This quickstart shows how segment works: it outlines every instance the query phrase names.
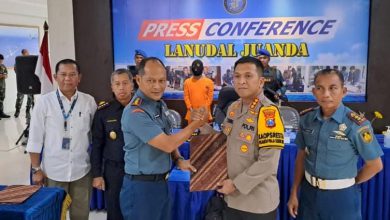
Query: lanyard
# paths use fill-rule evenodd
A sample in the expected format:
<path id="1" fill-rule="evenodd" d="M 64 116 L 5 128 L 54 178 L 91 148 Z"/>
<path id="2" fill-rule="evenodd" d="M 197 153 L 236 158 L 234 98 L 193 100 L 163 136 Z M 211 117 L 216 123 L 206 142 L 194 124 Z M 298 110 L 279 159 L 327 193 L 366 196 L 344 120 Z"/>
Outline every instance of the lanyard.
<path id="1" fill-rule="evenodd" d="M 60 98 L 58 90 L 56 92 L 57 98 L 61 108 L 64 120 L 64 130 L 67 131 L 67 119 L 68 119 L 70 115 L 73 110 L 78 98 L 78 94 L 77 96 L 73 101 L 69 110 L 67 114 L 65 114 L 65 112 L 63 104 L 61 98 Z"/>

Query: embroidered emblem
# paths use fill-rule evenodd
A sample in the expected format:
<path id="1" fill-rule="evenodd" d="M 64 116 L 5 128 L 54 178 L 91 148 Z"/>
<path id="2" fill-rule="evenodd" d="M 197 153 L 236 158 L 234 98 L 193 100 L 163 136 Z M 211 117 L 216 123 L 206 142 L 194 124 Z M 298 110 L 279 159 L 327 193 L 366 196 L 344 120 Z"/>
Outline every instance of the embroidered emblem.
<path id="1" fill-rule="evenodd" d="M 131 105 L 133 106 L 137 106 L 141 105 L 142 101 L 143 100 L 139 97 L 137 97 L 132 103 Z"/>
<path id="2" fill-rule="evenodd" d="M 246 153 L 248 150 L 248 146 L 244 144 L 240 147 L 241 152 Z"/>
<path id="3" fill-rule="evenodd" d="M 275 112 L 277 112 L 273 109 L 265 109 L 261 112 L 264 114 L 266 127 L 271 128 L 275 127 L 276 126 L 275 119 Z"/>
<path id="4" fill-rule="evenodd" d="M 366 128 L 364 130 L 363 128 L 360 132 L 360 136 L 364 143 L 371 143 L 373 139 L 373 136 L 370 130 L 371 129 Z"/>

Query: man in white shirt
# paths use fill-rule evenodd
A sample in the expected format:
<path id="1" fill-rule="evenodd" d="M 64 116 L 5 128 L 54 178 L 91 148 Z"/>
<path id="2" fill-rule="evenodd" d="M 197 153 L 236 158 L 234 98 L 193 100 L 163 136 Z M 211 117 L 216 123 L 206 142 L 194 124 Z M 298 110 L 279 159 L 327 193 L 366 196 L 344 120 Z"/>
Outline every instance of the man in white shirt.
<path id="1" fill-rule="evenodd" d="M 27 150 L 30 154 L 31 162 L 33 173 L 32 179 L 34 184 L 60 187 L 65 189 L 72 198 L 72 203 L 70 209 L 70 218 L 79 220 L 88 220 L 92 178 L 90 171 L 90 160 L 88 149 L 90 142 L 90 130 L 94 114 L 96 110 L 96 104 L 94 98 L 87 94 L 77 91 L 77 87 L 80 81 L 81 77 L 78 64 L 74 60 L 68 59 L 64 59 L 57 63 L 54 77 L 58 84 L 58 89 L 41 97 L 34 108 L 32 115 L 30 127 L 30 134 L 27 146 Z M 42 152 L 42 161 L 40 158 Z"/>

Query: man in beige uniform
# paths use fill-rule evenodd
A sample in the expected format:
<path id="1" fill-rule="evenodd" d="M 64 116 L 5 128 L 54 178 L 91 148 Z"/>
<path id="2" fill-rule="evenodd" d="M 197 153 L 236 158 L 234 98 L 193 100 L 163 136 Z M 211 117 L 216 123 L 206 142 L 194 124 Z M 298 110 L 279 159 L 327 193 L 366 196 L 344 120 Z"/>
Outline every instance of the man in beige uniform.
<path id="1" fill-rule="evenodd" d="M 277 107 L 268 99 L 264 96 L 263 92 L 264 78 L 262 77 L 263 67 L 261 63 L 256 59 L 252 57 L 242 57 L 235 63 L 233 81 L 234 87 L 240 98 L 229 107 L 226 118 L 223 125 L 223 132 L 228 136 L 227 151 L 227 158 L 228 178 L 221 183 L 218 192 L 225 194 L 225 199 L 228 205 L 226 212 L 227 219 L 276 219 L 276 212 L 279 202 L 279 188 L 277 178 L 277 171 L 280 154 L 280 151 L 284 145 L 283 141 L 284 127 Z"/>

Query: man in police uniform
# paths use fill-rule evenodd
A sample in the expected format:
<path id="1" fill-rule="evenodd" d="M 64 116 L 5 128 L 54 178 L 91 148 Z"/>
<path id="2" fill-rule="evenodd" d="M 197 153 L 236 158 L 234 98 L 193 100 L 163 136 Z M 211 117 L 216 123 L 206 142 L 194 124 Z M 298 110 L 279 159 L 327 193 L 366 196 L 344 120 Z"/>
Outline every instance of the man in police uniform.
<path id="1" fill-rule="evenodd" d="M 264 92 L 265 96 L 275 103 L 279 101 L 279 99 L 286 100 L 286 98 L 285 94 L 287 89 L 285 85 L 286 84 L 284 79 L 280 71 L 275 67 L 273 67 L 269 66 L 270 58 L 270 53 L 265 49 L 259 49 L 258 52 L 257 57 L 261 62 L 263 64 L 264 70 L 263 76 L 265 80 L 264 87 Z"/>
<path id="2" fill-rule="evenodd" d="M 218 192 L 225 194 L 225 199 L 228 206 L 226 213 L 227 219 L 242 219 L 247 220 L 256 219 L 267 220 L 276 219 L 277 208 L 279 203 L 279 188 L 277 178 L 276 178 L 281 149 L 284 147 L 284 128 L 280 114 L 278 109 L 263 93 L 264 78 L 262 77 L 263 71 L 263 67 L 259 60 L 253 57 L 242 57 L 234 65 L 233 83 L 236 91 L 240 98 L 229 106 L 227 116 L 223 124 L 223 131 L 227 136 L 228 140 L 227 151 L 227 161 L 228 179 L 221 183 Z"/>
<path id="3" fill-rule="evenodd" d="M 123 219 L 120 208 L 119 200 L 119 196 L 123 180 L 124 172 L 124 152 L 123 148 L 124 144 L 123 135 L 120 123 L 124 107 L 130 102 L 132 96 L 133 84 L 133 79 L 129 71 L 125 69 L 118 69 L 111 74 L 111 87 L 116 100 L 109 102 L 101 102 L 96 113 L 95 114 L 92 129 L 92 141 L 91 164 L 93 179 L 93 187 L 105 191 L 105 198 L 107 210 L 107 220 L 119 220 Z"/>
<path id="4" fill-rule="evenodd" d="M 288 204 L 289 213 L 295 218 L 307 220 L 326 219 L 362 219 L 361 212 L 361 193 L 359 184 L 368 180 L 381 170 L 383 166 L 380 156 L 384 154 L 373 133 L 370 123 L 364 118 L 342 104 L 342 99 L 348 90 L 344 86 L 344 76 L 337 70 L 326 69 L 318 72 L 314 79 L 315 86 L 312 91 L 317 100 L 319 107 L 307 110 L 301 118 L 300 123 L 300 129 L 297 135 L 296 142 L 299 149 L 296 160 L 294 182 Z M 366 162 L 358 172 L 357 163 L 360 156 Z M 297 194 L 300 185 L 301 185 L 299 203 Z"/>
<path id="5" fill-rule="evenodd" d="M 161 99 L 166 87 L 167 75 L 165 67 L 161 60 L 154 57 L 150 57 L 142 60 L 137 77 L 137 81 L 139 88 L 131 102 L 124 110 L 121 121 L 125 144 L 124 148 L 125 152 L 125 175 L 120 195 L 120 202 L 122 213 L 125 219 L 137 219 L 160 220 L 171 219 L 171 211 L 168 187 L 166 180 L 166 175 L 170 169 L 172 160 L 176 162 L 177 166 L 182 169 L 186 169 L 196 172 L 195 168 L 187 161 L 183 160 L 177 148 L 191 136 L 194 131 L 206 123 L 208 118 L 208 112 L 206 108 L 194 109 L 192 112 L 192 122 L 178 133 L 174 134 L 170 134 L 171 126 L 167 116 L 168 112 L 167 106 Z"/>

